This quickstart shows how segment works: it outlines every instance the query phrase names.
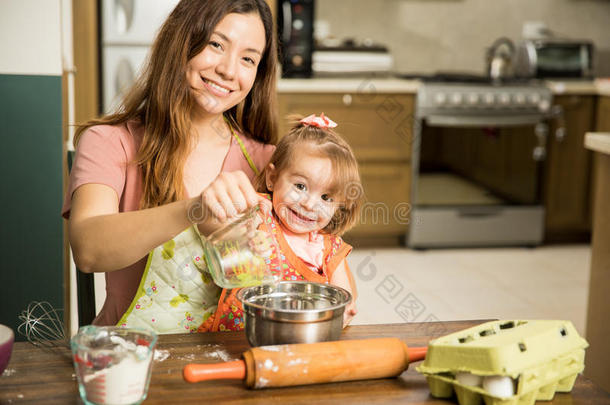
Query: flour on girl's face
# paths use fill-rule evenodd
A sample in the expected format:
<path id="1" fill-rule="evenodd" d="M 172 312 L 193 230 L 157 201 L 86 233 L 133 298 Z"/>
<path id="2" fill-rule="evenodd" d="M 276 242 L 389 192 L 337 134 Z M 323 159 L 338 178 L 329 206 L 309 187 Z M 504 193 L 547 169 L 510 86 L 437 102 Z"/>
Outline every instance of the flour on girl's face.
<path id="1" fill-rule="evenodd" d="M 274 180 L 272 186 L 273 195 L 272 199 L 274 210 L 284 227 L 289 231 L 295 234 L 306 234 L 319 231 L 326 227 L 334 214 L 337 207 L 331 188 L 333 181 L 332 163 L 329 158 L 305 152 L 280 172 L 273 174 Z"/>

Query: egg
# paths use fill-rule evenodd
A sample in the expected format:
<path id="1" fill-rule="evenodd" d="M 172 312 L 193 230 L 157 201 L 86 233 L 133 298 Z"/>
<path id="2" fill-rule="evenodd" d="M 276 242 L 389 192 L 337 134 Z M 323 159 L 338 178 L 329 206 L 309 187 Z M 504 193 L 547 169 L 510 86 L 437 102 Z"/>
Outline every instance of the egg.
<path id="1" fill-rule="evenodd" d="M 457 381 L 463 385 L 468 386 L 475 386 L 480 387 L 482 383 L 483 377 L 467 372 L 457 372 L 456 377 Z"/>
<path id="2" fill-rule="evenodd" d="M 507 376 L 488 376 L 483 379 L 483 389 L 487 391 L 490 395 L 501 398 L 506 398 L 510 397 L 514 395 L 514 384 L 513 379 Z"/>

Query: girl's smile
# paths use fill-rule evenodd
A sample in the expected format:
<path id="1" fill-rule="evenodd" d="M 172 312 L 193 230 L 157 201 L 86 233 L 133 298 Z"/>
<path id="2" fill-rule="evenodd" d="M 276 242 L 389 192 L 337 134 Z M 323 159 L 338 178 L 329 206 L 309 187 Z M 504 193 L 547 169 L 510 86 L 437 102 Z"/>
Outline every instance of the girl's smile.
<path id="1" fill-rule="evenodd" d="M 287 210 L 287 215 L 288 215 L 294 219 L 295 221 L 299 221 L 308 224 L 314 223 L 315 222 L 317 218 L 315 217 L 312 218 L 306 215 L 302 214 L 301 214 L 295 210 L 289 207 L 285 207 L 286 212 Z"/>

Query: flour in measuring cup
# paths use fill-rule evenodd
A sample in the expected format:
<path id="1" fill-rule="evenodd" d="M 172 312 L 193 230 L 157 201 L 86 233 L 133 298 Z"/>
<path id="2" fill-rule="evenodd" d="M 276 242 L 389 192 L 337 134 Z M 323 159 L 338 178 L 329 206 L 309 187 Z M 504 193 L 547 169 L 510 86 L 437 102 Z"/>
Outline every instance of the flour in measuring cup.
<path id="1" fill-rule="evenodd" d="M 84 376 L 83 381 L 87 396 L 89 401 L 101 404 L 112 404 L 121 405 L 134 403 L 141 400 L 146 389 L 149 369 L 153 356 L 152 352 L 143 358 L 130 353 L 123 358 L 119 363 L 98 371 L 92 374 Z"/>

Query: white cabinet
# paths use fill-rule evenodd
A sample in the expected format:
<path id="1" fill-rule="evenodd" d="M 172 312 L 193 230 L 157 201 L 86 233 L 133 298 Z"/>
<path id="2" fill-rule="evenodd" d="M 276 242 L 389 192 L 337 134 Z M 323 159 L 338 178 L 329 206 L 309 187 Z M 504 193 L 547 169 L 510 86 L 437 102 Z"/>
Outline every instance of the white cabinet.
<path id="1" fill-rule="evenodd" d="M 109 46 L 103 48 L 102 57 L 104 62 L 103 81 L 104 111 L 109 112 L 115 109 L 120 101 L 121 96 L 134 82 L 143 67 L 145 61 L 148 54 L 149 48 L 142 46 Z"/>
<path id="2" fill-rule="evenodd" d="M 102 0 L 102 32 L 101 36 L 102 58 L 102 69 L 103 109 L 105 113 L 111 112 L 117 105 L 124 91 L 129 88 L 142 68 L 155 37 L 160 27 L 176 5 L 179 0 Z"/>
<path id="3" fill-rule="evenodd" d="M 102 0 L 102 40 L 105 45 L 108 44 L 150 45 L 160 26 L 176 5 L 179 0 Z"/>

